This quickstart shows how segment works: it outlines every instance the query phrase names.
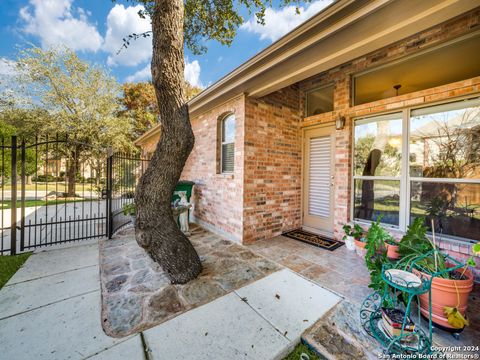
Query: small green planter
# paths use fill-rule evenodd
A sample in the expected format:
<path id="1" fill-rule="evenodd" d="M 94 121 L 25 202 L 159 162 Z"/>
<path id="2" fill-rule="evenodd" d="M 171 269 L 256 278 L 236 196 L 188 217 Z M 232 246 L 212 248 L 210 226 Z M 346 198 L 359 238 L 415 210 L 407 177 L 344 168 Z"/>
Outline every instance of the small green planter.
<path id="1" fill-rule="evenodd" d="M 188 203 L 189 201 L 190 203 L 193 190 L 193 186 L 196 184 L 192 181 L 188 181 L 182 180 L 177 183 L 172 199 L 172 203 L 180 199 L 178 192 L 182 191 L 186 192 Z"/>
<path id="2" fill-rule="evenodd" d="M 177 194 L 180 192 L 185 192 L 188 203 L 191 203 L 191 199 L 193 191 L 193 186 L 196 184 L 192 181 L 188 181 L 184 180 L 183 181 L 179 181 L 176 186 L 172 199 L 172 204 L 173 204 L 178 201 L 180 201 L 180 196 Z M 190 208 L 188 211 L 188 220 L 190 217 Z"/>

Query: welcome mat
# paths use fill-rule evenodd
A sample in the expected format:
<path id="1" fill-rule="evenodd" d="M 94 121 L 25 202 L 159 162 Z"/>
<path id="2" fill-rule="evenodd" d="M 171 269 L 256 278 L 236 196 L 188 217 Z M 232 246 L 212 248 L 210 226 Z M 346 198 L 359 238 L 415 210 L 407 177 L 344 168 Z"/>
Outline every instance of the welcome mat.
<path id="1" fill-rule="evenodd" d="M 300 229 L 295 230 L 291 231 L 281 234 L 284 236 L 310 244 L 332 251 L 343 245 L 343 243 L 324 236 L 308 232 Z"/>

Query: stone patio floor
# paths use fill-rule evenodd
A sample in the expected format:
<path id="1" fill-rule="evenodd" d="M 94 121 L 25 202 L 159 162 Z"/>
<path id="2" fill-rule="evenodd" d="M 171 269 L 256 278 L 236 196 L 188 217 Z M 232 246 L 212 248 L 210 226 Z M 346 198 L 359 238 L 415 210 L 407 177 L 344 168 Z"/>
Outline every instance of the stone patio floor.
<path id="1" fill-rule="evenodd" d="M 190 240 L 199 254 L 203 268 L 200 276 L 185 285 L 172 285 L 163 271 L 136 242 L 133 229 L 126 229 L 116 234 L 114 238 L 100 242 L 100 267 L 102 290 L 102 307 L 103 327 L 108 335 L 118 337 L 129 335 L 157 325 L 187 311 L 212 301 L 232 291 L 282 269 L 278 264 L 254 253 L 246 248 L 208 232 L 200 227 L 193 225 Z"/>
<path id="2" fill-rule="evenodd" d="M 345 351 L 349 345 L 342 340 L 342 336 L 335 337 L 339 334 L 352 340 L 354 344 L 358 342 L 359 347 L 376 353 L 376 343 L 364 334 L 360 327 L 359 316 L 360 307 L 363 301 L 373 291 L 368 288 L 369 276 L 363 258 L 343 246 L 333 251 L 326 250 L 282 236 L 279 236 L 269 240 L 260 241 L 248 246 L 252 250 L 294 271 L 327 289 L 335 292 L 346 298 L 317 324 L 308 330 L 303 336 L 312 346 L 335 355 L 339 359 L 348 359 L 355 354 L 358 348 Z M 467 315 L 470 321 L 470 326 L 465 328 L 458 341 L 449 333 L 436 328 L 433 337 L 433 343 L 440 347 L 451 346 L 473 345 L 480 346 L 480 285 L 476 284 L 471 295 Z M 349 353 L 347 357 L 342 357 L 342 352 Z M 336 327 L 336 331 L 331 330 Z"/>

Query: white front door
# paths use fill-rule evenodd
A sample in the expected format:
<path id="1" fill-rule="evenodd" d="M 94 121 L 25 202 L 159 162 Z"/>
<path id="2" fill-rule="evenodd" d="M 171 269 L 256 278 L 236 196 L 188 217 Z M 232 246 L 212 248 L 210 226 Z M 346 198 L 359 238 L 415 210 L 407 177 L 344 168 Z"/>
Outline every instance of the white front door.
<path id="1" fill-rule="evenodd" d="M 303 177 L 303 223 L 304 227 L 314 229 L 322 232 L 331 234 L 333 230 L 333 193 L 334 171 L 332 158 L 334 143 L 334 127 L 328 125 L 328 127 L 306 130 L 304 134 L 304 160 L 303 164 L 304 168 Z"/>

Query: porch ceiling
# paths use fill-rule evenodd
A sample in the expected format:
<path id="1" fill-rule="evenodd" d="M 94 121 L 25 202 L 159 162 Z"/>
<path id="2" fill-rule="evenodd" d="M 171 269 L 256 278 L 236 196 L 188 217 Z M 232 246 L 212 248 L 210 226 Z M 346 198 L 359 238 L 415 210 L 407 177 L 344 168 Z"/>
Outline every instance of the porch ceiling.
<path id="1" fill-rule="evenodd" d="M 480 6 L 480 0 L 431 0 L 415 1 L 382 0 L 364 1 L 339 0 L 270 46 L 192 99 L 189 104 L 190 113 L 194 115 L 205 111 L 226 101 L 233 96 L 242 93 L 255 97 L 260 97 L 359 57 L 455 17 Z"/>

